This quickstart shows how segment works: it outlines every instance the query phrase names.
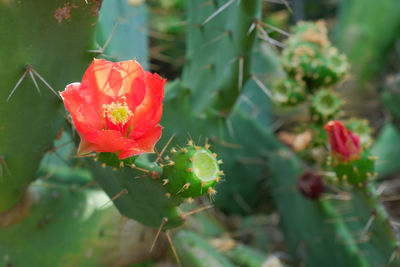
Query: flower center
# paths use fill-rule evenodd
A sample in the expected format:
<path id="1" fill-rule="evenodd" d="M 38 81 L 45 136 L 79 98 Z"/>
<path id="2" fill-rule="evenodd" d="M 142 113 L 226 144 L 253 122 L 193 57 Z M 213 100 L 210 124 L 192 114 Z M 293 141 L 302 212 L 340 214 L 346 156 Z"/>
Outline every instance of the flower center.
<path id="1" fill-rule="evenodd" d="M 112 123 L 116 125 L 120 124 L 125 125 L 132 116 L 133 115 L 126 102 L 126 98 L 124 96 L 120 98 L 124 100 L 123 104 L 118 101 L 107 105 L 105 103 L 103 106 L 104 111 L 102 115 Z"/>

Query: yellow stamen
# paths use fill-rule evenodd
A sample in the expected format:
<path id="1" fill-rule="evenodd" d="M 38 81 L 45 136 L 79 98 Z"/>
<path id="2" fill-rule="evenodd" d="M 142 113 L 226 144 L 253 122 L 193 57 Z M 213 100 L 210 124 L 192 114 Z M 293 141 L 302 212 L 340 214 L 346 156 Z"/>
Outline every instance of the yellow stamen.
<path id="1" fill-rule="evenodd" d="M 103 116 L 106 118 L 112 123 L 116 125 L 119 124 L 126 124 L 133 114 L 131 110 L 129 108 L 126 102 L 126 97 L 122 95 L 121 99 L 123 100 L 123 104 L 118 101 L 107 105 L 105 103 L 103 106 L 104 111 L 103 112 Z"/>

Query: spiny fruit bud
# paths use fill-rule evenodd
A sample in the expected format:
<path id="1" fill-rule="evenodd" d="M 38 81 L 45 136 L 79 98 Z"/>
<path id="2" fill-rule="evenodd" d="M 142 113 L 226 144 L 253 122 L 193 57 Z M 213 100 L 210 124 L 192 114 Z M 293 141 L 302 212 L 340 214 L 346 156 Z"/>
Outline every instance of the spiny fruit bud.
<path id="1" fill-rule="evenodd" d="M 216 157 L 217 155 L 206 148 L 189 144 L 190 145 L 180 150 L 177 150 L 176 153 L 170 155 L 170 162 L 164 166 L 162 176 L 166 186 L 167 190 L 171 195 L 194 198 L 208 193 L 212 197 L 216 192 L 213 188 L 220 179 L 224 172 L 219 169 L 218 159 Z"/>
<path id="2" fill-rule="evenodd" d="M 342 103 L 342 102 L 338 95 L 332 91 L 327 89 L 323 89 L 316 92 L 313 96 L 311 101 L 310 110 L 312 120 L 319 123 L 323 123 L 335 117 L 339 113 Z"/>
<path id="3" fill-rule="evenodd" d="M 303 196 L 315 200 L 319 198 L 325 190 L 325 187 L 321 176 L 311 171 L 305 171 L 299 178 L 297 183 L 297 187 Z"/>
<path id="4" fill-rule="evenodd" d="M 276 104 L 285 105 L 294 105 L 304 100 L 306 94 L 306 90 L 302 81 L 297 81 L 294 79 L 288 78 L 279 80 L 277 83 L 275 83 L 271 90 L 272 99 Z"/>
<path id="5" fill-rule="evenodd" d="M 337 176 L 340 181 L 346 181 L 352 184 L 362 185 L 369 178 L 374 174 L 374 162 L 375 158 L 371 156 L 369 150 L 361 147 L 359 136 L 354 135 L 350 130 L 343 126 L 340 121 L 331 121 L 326 124 L 325 129 L 327 133 L 330 144 L 333 161 L 329 163 L 332 165 Z"/>

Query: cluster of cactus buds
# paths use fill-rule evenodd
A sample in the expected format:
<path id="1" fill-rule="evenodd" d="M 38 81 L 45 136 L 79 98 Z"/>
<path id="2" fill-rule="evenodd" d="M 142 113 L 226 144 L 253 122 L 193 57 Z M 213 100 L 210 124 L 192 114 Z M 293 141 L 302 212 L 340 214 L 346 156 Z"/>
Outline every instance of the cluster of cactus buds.
<path id="1" fill-rule="evenodd" d="M 375 175 L 374 168 L 375 159 L 367 148 L 361 146 L 360 137 L 354 134 L 339 121 L 331 121 L 326 124 L 325 129 L 327 133 L 330 144 L 331 152 L 332 156 L 328 158 L 327 165 L 332 166 L 339 181 L 343 182 L 347 181 L 349 184 L 363 186 L 367 181 L 367 179 Z"/>
<path id="2" fill-rule="evenodd" d="M 309 22 L 300 22 L 294 28 L 292 34 L 286 41 L 286 45 L 282 52 L 281 61 L 283 67 L 287 74 L 287 77 L 277 81 L 272 87 L 271 91 L 272 99 L 276 104 L 286 106 L 295 105 L 307 100 L 310 113 L 311 121 L 322 128 L 325 123 L 339 115 L 343 102 L 335 92 L 330 88 L 344 78 L 348 67 L 347 58 L 338 51 L 330 42 L 327 35 L 327 30 L 324 22 L 320 21 L 315 23 Z"/>
<path id="3" fill-rule="evenodd" d="M 306 82 L 309 89 L 315 89 L 320 87 L 333 85 L 344 77 L 348 68 L 346 56 L 340 53 L 336 48 L 332 46 L 328 39 L 326 26 L 322 20 L 315 23 L 305 22 L 301 22 L 296 25 L 291 36 L 286 42 L 286 46 L 282 54 L 282 64 L 284 68 L 290 76 Z"/>

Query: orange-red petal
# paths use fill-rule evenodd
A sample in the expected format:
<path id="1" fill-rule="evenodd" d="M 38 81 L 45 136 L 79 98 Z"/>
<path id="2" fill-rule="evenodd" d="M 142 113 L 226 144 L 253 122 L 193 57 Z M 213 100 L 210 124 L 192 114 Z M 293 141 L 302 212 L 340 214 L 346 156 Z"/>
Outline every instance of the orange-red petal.
<path id="1" fill-rule="evenodd" d="M 96 109 L 91 98 L 86 97 L 85 91 L 81 89 L 81 83 L 73 83 L 66 86 L 66 89 L 62 92 L 60 94 L 64 102 L 66 108 L 70 113 L 73 120 L 76 126 L 82 123 L 94 128 L 101 129 L 104 123 L 103 122 L 100 115 Z"/>
<path id="2" fill-rule="evenodd" d="M 119 156 L 120 159 L 122 159 L 136 155 L 144 153 L 149 153 L 153 152 L 155 144 L 157 143 L 161 136 L 162 132 L 162 127 L 160 126 L 156 126 L 144 136 L 142 138 L 134 140 L 137 142 L 136 147 L 132 147 L 128 149 L 124 149 Z"/>
<path id="3" fill-rule="evenodd" d="M 128 129 L 130 130 L 129 138 L 135 139 L 140 138 L 145 135 L 149 131 L 158 124 L 161 118 L 162 112 L 162 103 L 164 96 L 164 88 L 165 80 L 156 74 L 152 74 L 149 72 L 145 72 L 146 95 L 144 99 L 140 105 L 133 111 L 133 116 L 129 123 Z"/>

